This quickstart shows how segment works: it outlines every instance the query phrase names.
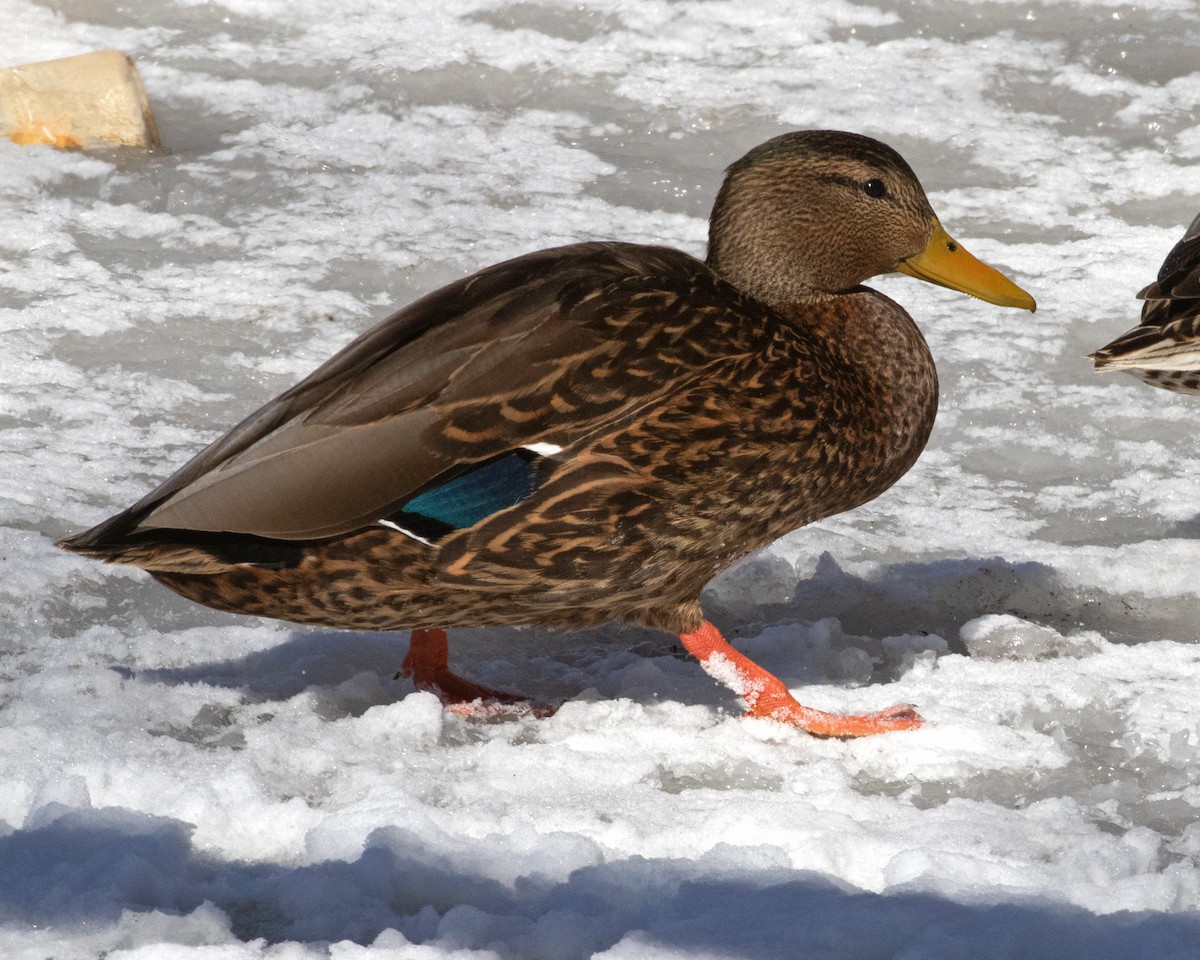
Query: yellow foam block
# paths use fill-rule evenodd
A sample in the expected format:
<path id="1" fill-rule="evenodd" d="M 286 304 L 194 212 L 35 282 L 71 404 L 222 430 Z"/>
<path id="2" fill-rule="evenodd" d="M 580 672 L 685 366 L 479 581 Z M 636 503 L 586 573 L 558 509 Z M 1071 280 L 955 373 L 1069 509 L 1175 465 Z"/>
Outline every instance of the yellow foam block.
<path id="1" fill-rule="evenodd" d="M 159 146 L 158 134 L 140 76 L 130 57 L 116 50 L 106 50 L 55 60 L 0 69 L 0 132 L 18 144 L 47 144 L 62 148 L 85 148 L 108 145 Z"/>

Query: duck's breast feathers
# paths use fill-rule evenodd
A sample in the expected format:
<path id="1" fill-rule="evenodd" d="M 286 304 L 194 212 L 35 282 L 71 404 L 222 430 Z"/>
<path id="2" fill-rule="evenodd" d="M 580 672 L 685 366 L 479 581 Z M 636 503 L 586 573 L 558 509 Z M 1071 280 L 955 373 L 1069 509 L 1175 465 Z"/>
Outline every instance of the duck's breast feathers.
<path id="1" fill-rule="evenodd" d="M 508 454 L 526 451 L 540 457 L 569 455 L 569 447 L 606 430 L 641 407 L 699 376 L 712 363 L 747 346 L 743 323 L 727 308 L 739 296 L 696 259 L 668 248 L 612 243 L 575 245 L 528 255 L 487 269 L 430 294 L 381 322 L 292 388 L 233 428 L 132 508 L 67 543 L 79 547 L 154 529 L 223 532 L 291 540 L 325 538 L 381 522 L 416 497 Z M 491 497 L 503 509 L 505 496 L 496 493 L 508 476 L 528 488 L 539 476 L 510 461 L 481 474 L 483 510 Z M 455 512 L 460 506 L 433 498 L 434 508 Z"/>

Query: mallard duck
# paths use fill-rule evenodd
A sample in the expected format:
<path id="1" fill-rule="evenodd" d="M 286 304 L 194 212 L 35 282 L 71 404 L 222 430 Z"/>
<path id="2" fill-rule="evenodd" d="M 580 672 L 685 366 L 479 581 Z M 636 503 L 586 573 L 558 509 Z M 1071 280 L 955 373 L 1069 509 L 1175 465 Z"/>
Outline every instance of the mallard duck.
<path id="1" fill-rule="evenodd" d="M 915 322 L 893 300 L 859 284 L 872 276 L 895 270 L 999 304 L 1034 310 L 1032 297 L 971 255 L 944 232 L 912 170 L 893 149 L 871 138 L 842 132 L 804 130 L 762 143 L 729 167 L 712 212 L 706 261 L 667 247 L 615 242 L 582 243 L 520 256 L 448 285 L 396 312 L 217 440 L 135 505 L 59 546 L 91 558 L 139 566 L 178 594 L 219 609 L 345 629 L 413 631 L 404 671 L 448 702 L 507 696 L 450 673 L 445 626 L 525 625 L 570 628 L 620 621 L 675 633 L 711 675 L 737 691 L 751 716 L 771 718 L 826 737 L 915 728 L 922 721 L 909 704 L 861 716 L 831 715 L 799 705 L 779 680 L 735 650 L 703 616 L 700 591 L 722 568 L 804 524 L 856 507 L 884 492 L 916 462 L 933 425 L 939 392 L 933 361 Z"/>
<path id="2" fill-rule="evenodd" d="M 1155 281 L 1141 290 L 1137 296 L 1144 301 L 1140 324 L 1090 355 L 1097 371 L 1120 371 L 1136 376 L 1148 384 L 1177 392 L 1200 394 L 1200 214 L 1192 222 L 1181 239 L 1167 255 Z"/>

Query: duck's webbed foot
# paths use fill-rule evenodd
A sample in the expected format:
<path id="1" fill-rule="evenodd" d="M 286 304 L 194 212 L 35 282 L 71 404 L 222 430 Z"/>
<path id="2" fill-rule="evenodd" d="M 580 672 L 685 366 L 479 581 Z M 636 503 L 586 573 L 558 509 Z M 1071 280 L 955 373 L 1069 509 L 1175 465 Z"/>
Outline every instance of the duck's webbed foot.
<path id="1" fill-rule="evenodd" d="M 811 734 L 822 737 L 848 738 L 917 728 L 924 722 L 911 705 L 900 704 L 875 713 L 843 715 L 829 713 L 804 706 L 795 700 L 782 681 L 731 646 L 711 623 L 706 621 L 696 630 L 679 636 L 687 650 L 694 655 L 709 674 L 735 691 L 746 702 L 748 716 L 772 720 L 797 726 Z"/>
<path id="2" fill-rule="evenodd" d="M 487 716 L 517 708 L 527 708 L 539 715 L 553 714 L 553 709 L 541 706 L 533 707 L 527 698 L 516 694 L 497 690 L 461 677 L 450 671 L 448 664 L 448 638 L 444 629 L 414 629 L 411 634 L 410 645 L 397 677 L 410 677 L 417 689 L 431 692 L 438 696 L 448 711 L 465 716 Z"/>

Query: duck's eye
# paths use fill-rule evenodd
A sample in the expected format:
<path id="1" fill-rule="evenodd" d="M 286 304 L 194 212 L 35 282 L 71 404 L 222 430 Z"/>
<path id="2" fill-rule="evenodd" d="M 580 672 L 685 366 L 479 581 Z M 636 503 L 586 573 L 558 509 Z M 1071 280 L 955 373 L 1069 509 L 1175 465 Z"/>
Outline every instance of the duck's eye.
<path id="1" fill-rule="evenodd" d="M 866 194 L 873 198 L 882 198 L 887 192 L 885 183 L 879 179 L 871 179 L 863 183 L 863 189 Z"/>

